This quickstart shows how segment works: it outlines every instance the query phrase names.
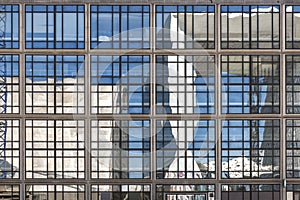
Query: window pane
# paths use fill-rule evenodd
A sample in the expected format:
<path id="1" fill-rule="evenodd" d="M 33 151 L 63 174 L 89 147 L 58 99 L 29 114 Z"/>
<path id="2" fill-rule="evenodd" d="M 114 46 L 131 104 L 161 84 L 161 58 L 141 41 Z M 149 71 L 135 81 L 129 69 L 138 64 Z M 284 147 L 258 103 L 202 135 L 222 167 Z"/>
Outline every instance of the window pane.
<path id="1" fill-rule="evenodd" d="M 156 6 L 156 48 L 161 49 L 210 49 L 214 48 L 215 35 L 214 24 L 215 19 L 214 12 L 214 6 Z"/>
<path id="2" fill-rule="evenodd" d="M 156 177 L 160 179 L 176 179 L 180 178 L 187 179 L 185 178 L 194 179 L 203 179 L 216 178 L 215 171 L 215 157 L 216 151 L 215 146 L 216 142 L 215 137 L 215 122 L 212 120 L 177 120 L 166 120 L 164 121 L 157 121 L 156 126 L 156 168 L 157 172 Z"/>
<path id="3" fill-rule="evenodd" d="M 222 200 L 231 200 L 235 199 L 244 200 L 252 199 L 259 200 L 269 199 L 276 200 L 280 200 L 280 185 L 270 185 L 266 184 L 262 185 L 254 184 L 247 184 L 235 185 L 231 184 L 233 185 L 222 185 Z"/>
<path id="4" fill-rule="evenodd" d="M 92 167 L 92 178 L 102 178 L 125 179 L 150 179 L 150 124 L 149 120 L 93 120 L 91 124 L 91 145 Z"/>
<path id="5" fill-rule="evenodd" d="M 275 49 L 280 47 L 280 31 L 279 6 L 239 6 L 229 6 L 221 6 L 221 48 L 234 49 L 242 48 L 249 49 Z"/>
<path id="6" fill-rule="evenodd" d="M 84 48 L 84 32 L 85 28 L 84 23 L 84 11 L 82 8 L 85 6 L 73 6 L 65 5 L 67 6 L 50 5 L 44 6 L 30 5 L 26 5 L 26 48 L 46 48 L 51 49 L 55 48 L 59 49 L 64 48 L 78 48 L 76 49 Z"/>
<path id="7" fill-rule="evenodd" d="M 280 91 L 279 86 L 280 82 L 280 78 L 279 74 L 280 70 L 279 56 L 222 56 L 222 70 L 221 74 L 222 78 L 222 113 L 241 113 L 243 114 L 250 113 L 254 114 L 259 113 L 271 114 L 271 113 L 280 113 L 279 106 L 280 99 L 279 97 Z"/>
<path id="8" fill-rule="evenodd" d="M 1 36 L 0 44 L 0 48 L 4 48 L 8 49 L 15 48 L 19 48 L 19 6 L 17 5 L 2 5 L 4 4 L 0 5 L 0 38 Z"/>
<path id="9" fill-rule="evenodd" d="M 156 107 L 157 113 L 179 114 L 192 113 L 210 114 L 215 112 L 214 107 L 215 95 L 214 97 L 215 87 L 215 77 L 214 79 L 215 63 L 214 56 L 156 56 Z"/>
<path id="10" fill-rule="evenodd" d="M 279 120 L 222 120 L 222 178 L 229 179 L 239 179 L 243 178 L 247 179 L 256 178 L 263 178 L 267 179 L 280 177 L 279 170 L 280 172 L 280 133 Z"/>
<path id="11" fill-rule="evenodd" d="M 84 152 L 85 148 L 84 143 L 84 120 L 79 120 L 26 120 L 26 156 L 25 160 L 26 164 L 26 178 L 39 179 L 80 179 L 84 178 L 85 168 L 85 161 Z"/>
<path id="12" fill-rule="evenodd" d="M 133 114 L 145 114 L 149 113 L 150 101 L 150 71 L 149 56 L 91 56 L 91 100 L 92 114 L 101 113 Z"/>
<path id="13" fill-rule="evenodd" d="M 150 25 L 149 10 L 149 6 L 121 6 L 91 6 L 91 48 L 110 48 L 133 49 L 141 49 L 150 47 Z"/>
<path id="14" fill-rule="evenodd" d="M 85 94 L 84 83 L 84 56 L 57 56 L 35 55 L 26 55 L 26 113 L 57 114 L 65 114 L 84 113 L 84 98 Z"/>

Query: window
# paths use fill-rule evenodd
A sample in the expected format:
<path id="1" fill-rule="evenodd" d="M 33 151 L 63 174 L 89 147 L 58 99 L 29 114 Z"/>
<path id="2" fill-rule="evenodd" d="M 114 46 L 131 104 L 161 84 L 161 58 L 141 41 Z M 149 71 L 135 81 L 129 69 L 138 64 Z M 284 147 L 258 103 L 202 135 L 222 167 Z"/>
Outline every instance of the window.
<path id="1" fill-rule="evenodd" d="M 91 112 L 94 114 L 100 113 L 137 114 L 145 114 L 149 113 L 150 101 L 150 74 L 149 70 L 150 64 L 149 56 L 127 56 L 91 56 L 91 104 L 92 108 Z"/>
<path id="2" fill-rule="evenodd" d="M 215 10 L 215 6 L 162 6 L 158 5 L 156 8 L 156 48 L 161 49 L 213 49 L 215 44 L 214 42 L 215 34 L 215 16 L 214 14 Z"/>
<path id="3" fill-rule="evenodd" d="M 4 54 L 0 55 L 0 99 L 6 101 L 6 103 L 4 104 L 0 104 L 0 113 L 19 113 L 20 108 L 19 107 L 20 103 L 19 102 L 19 94 L 20 90 L 19 85 L 20 82 L 19 77 L 19 57 L 16 55 L 2 55 Z"/>
<path id="4" fill-rule="evenodd" d="M 215 146 L 216 142 L 215 135 L 215 122 L 212 120 L 171 120 L 165 120 L 163 121 L 157 121 L 156 126 L 156 162 L 157 178 L 162 179 L 176 179 L 180 178 L 187 179 L 206 179 L 215 178 Z"/>
<path id="5" fill-rule="evenodd" d="M 172 199 L 186 199 L 184 198 L 191 199 L 197 199 L 202 200 L 211 199 L 215 199 L 215 186 L 213 185 L 201 185 L 185 184 L 179 185 L 181 184 L 175 184 L 169 185 L 163 184 L 165 185 L 157 185 L 157 191 L 156 198 L 157 200 Z"/>
<path id="6" fill-rule="evenodd" d="M 26 132 L 25 130 L 26 138 L 26 178 L 37 179 L 83 179 L 85 170 L 85 159 L 84 152 L 85 148 L 84 143 L 84 120 L 28 120 L 26 122 Z"/>
<path id="7" fill-rule="evenodd" d="M 299 147 L 300 141 L 300 133 L 299 135 L 300 127 L 300 120 L 287 120 L 286 123 L 286 172 L 286 176 L 292 178 L 300 178 L 300 145 Z"/>
<path id="8" fill-rule="evenodd" d="M 30 189 L 30 195 L 33 196 L 38 199 L 66 199 L 79 200 L 83 200 L 85 197 L 85 185 L 70 185 L 66 184 L 62 185 L 56 185 L 46 184 L 48 185 L 42 184 L 35 184 L 33 185 L 26 185 L 26 189 L 27 187 L 29 191 Z"/>
<path id="9" fill-rule="evenodd" d="M 262 178 L 266 179 L 275 178 L 279 178 L 280 164 L 280 127 L 279 120 L 222 120 L 222 178 L 227 179 L 241 179 Z"/>
<path id="10" fill-rule="evenodd" d="M 280 196 L 280 185 L 269 185 L 265 184 L 261 185 L 257 184 L 246 184 L 236 185 L 232 184 L 230 185 L 222 185 L 222 200 L 227 200 L 238 199 L 243 200 L 252 199 L 261 200 L 268 199 L 277 200 L 281 199 Z"/>
<path id="11" fill-rule="evenodd" d="M 165 56 L 156 56 L 156 112 L 162 114 L 166 113 L 181 114 L 193 113 L 198 114 L 209 114 L 214 113 L 214 99 L 215 77 L 214 79 L 215 71 L 215 63 L 214 56 Z"/>
<path id="12" fill-rule="evenodd" d="M 295 114 L 300 113 L 300 103 L 299 99 L 300 93 L 300 84 L 299 80 L 300 76 L 300 56 L 292 56 L 288 55 L 290 56 L 286 56 L 286 104 L 286 112 L 291 114 Z"/>
<path id="13" fill-rule="evenodd" d="M 100 199 L 148 199 L 146 200 L 150 199 L 150 185 L 137 185 L 133 184 L 129 185 L 127 184 L 123 184 L 121 185 L 92 185 L 92 198 L 93 200 Z"/>
<path id="14" fill-rule="evenodd" d="M 1 36 L 0 44 L 0 48 L 7 49 L 12 49 L 19 48 L 19 6 L 17 5 L 6 5 L 2 4 L 1 6 L 0 4 L 0 21 L 1 25 L 0 30 L 0 38 Z"/>
<path id="15" fill-rule="evenodd" d="M 91 48 L 96 48 L 101 49 L 105 48 L 138 49 L 150 48 L 150 7 L 148 6 L 122 6 L 116 5 L 114 6 L 91 6 Z"/>
<path id="16" fill-rule="evenodd" d="M 148 120 L 93 120 L 91 123 L 91 136 L 92 178 L 101 178 L 124 179 L 142 179 L 140 178 L 149 179 L 150 177 L 150 121 Z"/>
<path id="17" fill-rule="evenodd" d="M 299 49 L 300 47 L 300 32 L 298 27 L 300 22 L 300 6 L 287 6 L 285 7 L 286 15 L 286 25 L 285 29 L 286 35 L 285 34 L 286 40 L 286 48 L 290 49 L 293 48 Z"/>
<path id="18" fill-rule="evenodd" d="M 26 101 L 26 113 L 57 114 L 67 114 L 84 113 L 84 100 L 85 92 L 84 85 L 84 56 L 62 56 L 30 55 L 26 55 L 26 94 L 27 92 Z"/>
<path id="19" fill-rule="evenodd" d="M 68 48 L 66 49 L 75 48 L 79 49 L 84 47 L 84 32 L 85 28 L 84 17 L 84 6 L 74 6 L 68 5 L 64 6 L 58 5 L 26 5 L 26 48 L 38 48 L 57 49 Z"/>
<path id="20" fill-rule="evenodd" d="M 20 143 L 19 145 L 20 139 L 20 124 L 19 120 L 3 119 L 1 119 L 0 122 L 0 144 L 1 142 L 0 151 L 1 158 L 0 163 L 0 179 L 16 179 L 20 178 Z M 5 131 L 5 136 L 4 134 Z"/>
<path id="21" fill-rule="evenodd" d="M 258 113 L 263 114 L 280 113 L 279 107 L 280 97 L 279 99 L 280 92 L 279 88 L 280 78 L 279 74 L 280 70 L 279 66 L 279 56 L 222 56 L 221 76 L 222 78 L 222 113 L 230 114 L 231 113 L 239 113 L 244 114 L 249 113 L 254 114 Z"/>
<path id="22" fill-rule="evenodd" d="M 225 6 L 221 6 L 221 47 L 228 49 L 241 49 L 239 48 L 248 49 L 275 49 L 280 47 L 280 25 L 279 6 L 269 6 L 265 5 L 261 6 L 227 6 L 223 5 Z"/>

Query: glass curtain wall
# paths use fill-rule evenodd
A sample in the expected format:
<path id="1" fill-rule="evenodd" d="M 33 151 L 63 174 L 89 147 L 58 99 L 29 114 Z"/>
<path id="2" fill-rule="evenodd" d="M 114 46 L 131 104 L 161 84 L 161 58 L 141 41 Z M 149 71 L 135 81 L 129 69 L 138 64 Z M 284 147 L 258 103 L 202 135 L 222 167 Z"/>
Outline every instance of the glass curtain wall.
<path id="1" fill-rule="evenodd" d="M 263 200 L 267 199 L 298 200 L 300 196 L 299 178 L 300 174 L 300 97 L 300 53 L 299 49 L 300 35 L 300 6 L 289 4 L 284 1 L 265 4 L 261 2 L 248 5 L 244 2 L 233 6 L 229 3 L 188 3 L 160 4 L 154 1 L 149 2 L 117 3 L 91 2 L 50 4 L 19 1 L 19 3 L 0 5 L 0 199 L 61 200 L 65 199 L 88 200 L 136 200 L 140 199 L 177 200 L 231 200 L 240 199 Z"/>

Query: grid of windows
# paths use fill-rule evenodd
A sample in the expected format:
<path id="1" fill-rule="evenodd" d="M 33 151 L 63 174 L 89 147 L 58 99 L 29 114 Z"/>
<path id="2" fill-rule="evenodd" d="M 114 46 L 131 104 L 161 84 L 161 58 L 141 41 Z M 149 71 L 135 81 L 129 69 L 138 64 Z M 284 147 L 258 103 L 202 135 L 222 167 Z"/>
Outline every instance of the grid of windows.
<path id="1" fill-rule="evenodd" d="M 0 199 L 96 199 L 165 199 L 169 200 L 186 199 L 204 200 L 227 199 L 299 199 L 300 155 L 298 146 L 299 112 L 298 66 L 300 62 L 298 19 L 300 15 L 300 6 L 276 2 L 272 5 L 261 3 L 250 5 L 243 1 L 241 5 L 209 2 L 193 3 L 189 1 L 165 5 L 160 4 L 156 1 L 144 2 L 137 1 L 133 4 L 93 2 L 50 4 L 43 0 L 38 4 L 17 0 L 15 5 L 0 5 L 0 182 L 7 178 L 7 183 L 0 185 Z"/>

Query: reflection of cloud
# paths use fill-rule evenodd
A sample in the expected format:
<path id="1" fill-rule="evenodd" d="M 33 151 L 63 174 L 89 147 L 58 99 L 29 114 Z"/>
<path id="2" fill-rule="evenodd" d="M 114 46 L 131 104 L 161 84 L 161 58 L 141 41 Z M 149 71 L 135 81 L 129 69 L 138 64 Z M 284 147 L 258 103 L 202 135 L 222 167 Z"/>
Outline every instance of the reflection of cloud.
<path id="1" fill-rule="evenodd" d="M 111 37 L 105 36 L 99 36 L 98 39 L 98 41 L 110 41 L 113 39 Z"/>

